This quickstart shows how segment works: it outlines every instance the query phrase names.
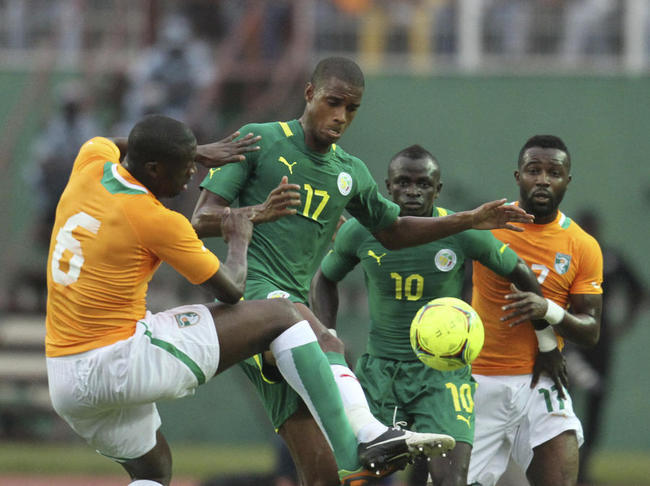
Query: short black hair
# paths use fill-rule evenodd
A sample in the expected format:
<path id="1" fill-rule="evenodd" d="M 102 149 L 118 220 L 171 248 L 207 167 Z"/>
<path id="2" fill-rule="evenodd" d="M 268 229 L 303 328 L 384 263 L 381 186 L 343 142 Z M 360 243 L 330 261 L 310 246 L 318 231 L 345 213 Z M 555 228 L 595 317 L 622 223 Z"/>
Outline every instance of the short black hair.
<path id="1" fill-rule="evenodd" d="M 534 147 L 557 149 L 566 153 L 567 157 L 566 161 L 567 163 L 567 168 L 570 169 L 571 165 L 571 157 L 568 148 L 561 138 L 554 135 L 534 135 L 527 140 L 519 152 L 518 161 L 518 166 L 521 167 L 523 160 L 523 156 L 527 149 Z"/>
<path id="2" fill-rule="evenodd" d="M 132 129 L 128 137 L 128 161 L 137 167 L 143 167 L 147 162 L 154 161 L 169 165 L 187 161 L 191 156 L 197 142 L 193 133 L 187 125 L 177 120 L 161 115 L 148 115 L 140 120 Z"/>
<path id="3" fill-rule="evenodd" d="M 429 158 L 436 162 L 437 160 L 435 156 L 418 144 L 414 144 L 400 151 L 391 158 L 391 162 L 399 157 L 404 157 L 414 159 Z"/>
<path id="4" fill-rule="evenodd" d="M 394 161 L 401 157 L 407 158 L 412 160 L 425 159 L 431 159 L 436 169 L 440 172 L 440 166 L 435 156 L 427 150 L 418 144 L 414 144 L 401 150 L 394 155 L 390 160 L 389 167 L 388 165 L 389 174 Z"/>
<path id="5" fill-rule="evenodd" d="M 329 57 L 320 61 L 315 68 L 310 80 L 311 84 L 317 87 L 322 83 L 331 78 L 335 78 L 343 81 L 353 86 L 363 88 L 365 85 L 364 75 L 360 67 L 353 60 L 343 57 Z"/>

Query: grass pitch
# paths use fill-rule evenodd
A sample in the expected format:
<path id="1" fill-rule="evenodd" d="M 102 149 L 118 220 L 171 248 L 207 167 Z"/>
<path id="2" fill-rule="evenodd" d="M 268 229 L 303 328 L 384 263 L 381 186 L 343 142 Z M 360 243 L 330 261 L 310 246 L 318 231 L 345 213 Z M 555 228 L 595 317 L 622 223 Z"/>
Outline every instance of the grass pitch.
<path id="1" fill-rule="evenodd" d="M 83 444 L 62 444 L 10 443 L 0 443 L 0 485 L 2 474 L 59 475 L 85 475 L 89 474 L 99 476 L 126 475 L 121 466 L 95 452 L 89 447 Z M 255 473 L 272 471 L 274 462 L 273 451 L 271 447 L 255 445 L 251 447 L 243 446 L 179 445 L 171 444 L 174 476 L 189 478 L 200 480 L 218 474 L 235 474 L 241 472 Z"/>
<path id="2" fill-rule="evenodd" d="M 18 475 L 67 476 L 92 475 L 96 477 L 109 476 L 126 477 L 122 467 L 96 453 L 84 444 L 78 443 L 25 443 L 5 442 L 0 444 L 0 485 L 4 474 Z M 238 446 L 211 445 L 203 444 L 195 445 L 171 443 L 174 465 L 174 476 L 195 480 L 197 483 L 206 478 L 217 475 L 227 475 L 241 473 L 265 473 L 272 470 L 274 462 L 274 452 L 272 447 L 263 445 Z M 593 477 L 597 486 L 650 486 L 650 451 L 609 452 L 604 451 L 597 454 L 594 460 Z"/>

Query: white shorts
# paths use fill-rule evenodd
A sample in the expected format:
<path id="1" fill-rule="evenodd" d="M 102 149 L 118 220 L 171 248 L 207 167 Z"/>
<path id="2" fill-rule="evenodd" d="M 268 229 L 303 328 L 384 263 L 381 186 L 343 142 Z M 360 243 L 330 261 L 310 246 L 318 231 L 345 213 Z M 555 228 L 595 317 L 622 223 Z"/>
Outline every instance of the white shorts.
<path id="1" fill-rule="evenodd" d="M 505 471 L 510 457 L 526 471 L 532 460 L 534 448 L 568 430 L 575 430 L 579 445 L 583 444 L 583 432 L 581 424 L 574 412 L 571 399 L 566 389 L 563 389 L 567 400 L 559 400 L 552 380 L 547 376 L 542 376 L 534 389 L 529 388 L 533 375 L 527 375 L 499 376 L 473 375 L 478 384 L 478 388 L 475 394 L 475 434 L 469 469 L 468 480 L 469 485 L 475 482 L 485 486 L 493 486 Z"/>
<path id="2" fill-rule="evenodd" d="M 149 313 L 137 323 L 134 336 L 110 345 L 74 355 L 47 358 L 47 365 L 50 395 L 54 409 L 75 431 L 100 453 L 119 461 L 137 458 L 151 450 L 156 445 L 156 432 L 161 423 L 155 404 L 157 400 L 178 398 L 193 394 L 197 386 L 210 380 L 216 372 L 219 361 L 219 344 L 213 319 L 207 307 L 198 304 L 174 308 L 154 315 Z"/>

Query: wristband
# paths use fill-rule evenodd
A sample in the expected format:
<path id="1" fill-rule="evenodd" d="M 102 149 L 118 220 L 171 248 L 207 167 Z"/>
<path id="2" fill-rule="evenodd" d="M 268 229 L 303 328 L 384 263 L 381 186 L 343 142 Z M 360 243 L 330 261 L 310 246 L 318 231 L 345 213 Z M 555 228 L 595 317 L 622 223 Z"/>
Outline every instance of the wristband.
<path id="1" fill-rule="evenodd" d="M 548 305 L 547 310 L 543 318 L 545 320 L 552 325 L 556 325 L 561 322 L 564 318 L 565 314 L 565 310 L 560 306 L 548 298 L 544 300 L 546 300 Z"/>
<path id="2" fill-rule="evenodd" d="M 337 334 L 336 330 L 332 328 L 328 328 L 328 332 L 333 335 L 333 336 L 338 337 Z"/>
<path id="3" fill-rule="evenodd" d="M 538 347 L 541 352 L 547 352 L 552 350 L 557 347 L 557 339 L 555 333 L 552 328 L 552 326 L 548 326 L 541 330 L 535 330 L 535 335 L 536 333 L 538 343 Z"/>

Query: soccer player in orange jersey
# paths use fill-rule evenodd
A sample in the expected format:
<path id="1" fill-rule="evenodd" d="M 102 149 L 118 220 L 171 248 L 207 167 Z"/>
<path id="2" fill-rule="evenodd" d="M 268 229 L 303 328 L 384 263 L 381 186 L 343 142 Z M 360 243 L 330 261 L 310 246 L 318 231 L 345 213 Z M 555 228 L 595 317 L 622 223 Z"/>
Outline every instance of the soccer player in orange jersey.
<path id="1" fill-rule="evenodd" d="M 125 141 L 95 137 L 82 146 L 57 207 L 47 267 L 48 294 L 46 324 L 46 356 L 50 394 L 55 411 L 98 452 L 122 464 L 131 477 L 131 486 L 167 486 L 171 478 L 171 449 L 158 429 L 161 424 L 155 401 L 192 395 L 197 387 L 235 363 L 270 348 L 283 377 L 304 400 L 332 448 L 338 467 L 347 471 L 354 484 L 365 484 L 354 471 L 362 470 L 357 451 L 357 440 L 347 418 L 326 358 L 310 326 L 287 298 L 241 302 L 247 271 L 246 254 L 254 225 L 246 215 L 225 211 L 221 226 L 229 250 L 225 263 L 204 247 L 186 217 L 163 206 L 158 198 L 178 196 L 194 173 L 196 160 L 211 168 L 240 160 L 260 138 L 249 135 L 236 142 L 233 136 L 216 143 L 198 146 L 191 130 L 179 121 L 153 114 L 137 123 Z M 146 311 L 147 284 L 163 260 L 167 262 L 192 283 L 204 285 L 221 302 L 202 305 L 186 305 L 155 314 Z"/>
<path id="2" fill-rule="evenodd" d="M 496 237 L 511 247 L 537 273 L 545 299 L 533 293 L 519 291 L 506 280 L 479 264 L 474 263 L 472 304 L 485 324 L 485 343 L 481 353 L 473 365 L 473 374 L 479 385 L 475 395 L 476 415 L 475 437 L 468 478 L 470 483 L 485 486 L 494 485 L 505 470 L 510 456 L 525 470 L 531 484 L 546 486 L 568 486 L 576 484 L 578 471 L 578 449 L 583 440 L 581 425 L 573 410 L 571 399 L 566 389 L 566 370 L 559 349 L 563 344 L 563 338 L 582 345 L 594 345 L 599 339 L 602 293 L 603 258 L 598 242 L 558 209 L 570 182 L 571 157 L 561 138 L 549 135 L 531 137 L 521 149 L 514 177 L 520 190 L 518 205 L 536 217 L 534 223 L 522 224 L 524 232 L 493 231 Z"/>

